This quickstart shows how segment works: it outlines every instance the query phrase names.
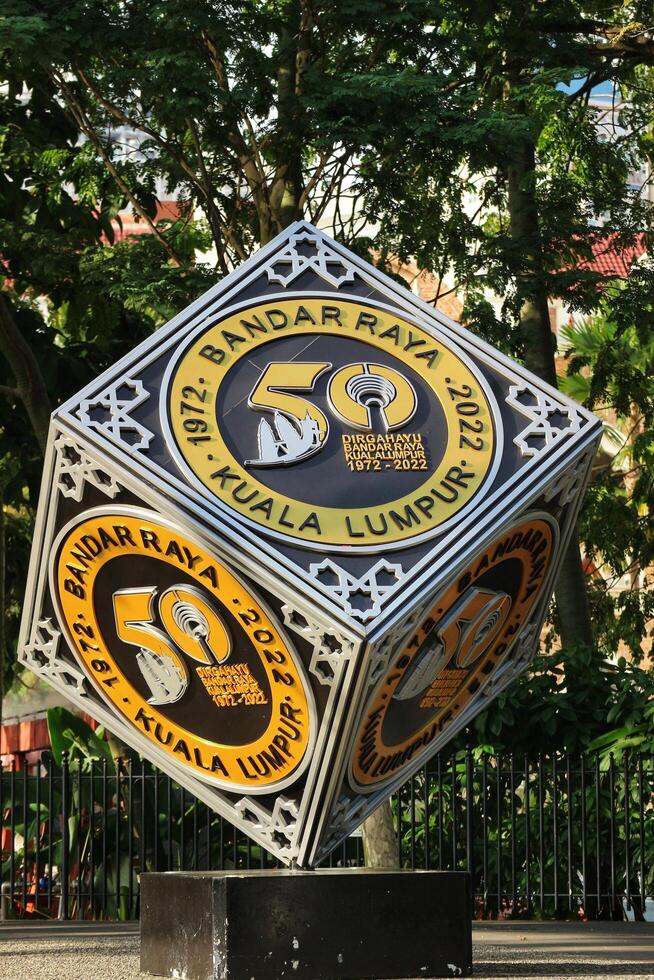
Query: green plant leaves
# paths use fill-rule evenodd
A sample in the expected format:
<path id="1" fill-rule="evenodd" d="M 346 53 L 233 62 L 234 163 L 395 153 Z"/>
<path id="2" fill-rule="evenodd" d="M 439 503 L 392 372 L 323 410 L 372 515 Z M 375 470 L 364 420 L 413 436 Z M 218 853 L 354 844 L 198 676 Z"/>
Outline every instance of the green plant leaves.
<path id="1" fill-rule="evenodd" d="M 57 765 L 61 766 L 64 751 L 68 754 L 69 763 L 76 760 L 87 763 L 93 760 L 105 760 L 113 765 L 113 759 L 108 744 L 94 732 L 87 722 L 64 707 L 55 707 L 47 709 L 47 723 L 53 756 Z"/>

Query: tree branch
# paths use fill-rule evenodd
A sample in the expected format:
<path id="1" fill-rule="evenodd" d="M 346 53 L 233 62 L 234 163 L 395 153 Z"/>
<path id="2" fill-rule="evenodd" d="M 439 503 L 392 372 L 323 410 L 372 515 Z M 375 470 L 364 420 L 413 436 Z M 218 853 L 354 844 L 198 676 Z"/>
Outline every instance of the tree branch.
<path id="1" fill-rule="evenodd" d="M 198 131 L 192 119 L 186 119 L 196 151 L 198 166 L 202 174 L 201 178 L 179 149 L 174 141 L 167 140 L 159 133 L 141 120 L 131 116 L 104 96 L 97 87 L 80 68 L 76 68 L 77 75 L 102 106 L 122 124 L 129 126 L 144 133 L 155 141 L 157 145 L 177 163 L 189 179 L 197 191 L 204 199 L 207 209 L 207 215 L 212 231 L 222 270 L 226 275 L 228 271 L 224 257 L 224 251 L 221 247 L 221 238 L 225 237 L 243 261 L 247 257 L 239 242 L 234 238 L 229 228 L 221 216 L 215 202 L 214 189 L 205 164 Z"/>
<path id="2" fill-rule="evenodd" d="M 206 201 L 207 216 L 214 240 L 217 252 L 219 265 L 224 274 L 228 272 L 225 258 L 223 244 L 223 229 L 221 219 L 214 201 L 213 188 L 206 169 L 200 139 L 193 119 L 189 117 L 186 122 L 196 151 L 196 158 L 202 177 L 202 195 Z"/>
<path id="3" fill-rule="evenodd" d="M 572 103 L 590 93 L 594 87 L 611 78 L 611 74 L 606 72 L 598 72 L 591 73 L 582 86 L 574 92 L 569 94 L 568 101 Z"/>
<path id="4" fill-rule="evenodd" d="M 587 49 L 590 55 L 613 59 L 617 57 L 635 59 L 644 64 L 654 64 L 654 40 L 647 39 L 637 40 L 627 38 L 621 41 L 592 45 Z"/>
<path id="5" fill-rule="evenodd" d="M 155 238 L 159 241 L 171 260 L 178 265 L 182 264 L 180 258 L 155 223 L 140 204 L 129 186 L 119 173 L 85 111 L 62 76 L 58 76 L 56 72 L 51 72 L 51 76 L 60 89 L 63 97 L 78 126 L 85 134 L 102 159 L 108 171 L 121 191 L 126 195 L 137 214 L 146 222 Z"/>
<path id="6" fill-rule="evenodd" d="M 322 152 L 312 175 L 305 187 L 300 198 L 299 209 L 302 213 L 306 205 L 310 196 L 325 172 L 326 167 L 331 155 L 331 150 Z M 349 153 L 345 153 L 340 160 L 346 160 Z"/>
<path id="7" fill-rule="evenodd" d="M 268 192 L 268 186 L 266 176 L 255 139 L 253 147 L 249 147 L 237 126 L 232 126 L 228 132 L 228 139 L 236 154 L 244 177 L 250 189 L 259 221 L 261 243 L 268 241 L 272 234 L 273 218 Z M 219 87 L 226 96 L 231 95 L 227 74 L 216 40 L 209 31 L 203 30 L 200 37 Z M 251 125 L 249 118 L 241 112 L 241 117 L 246 128 Z"/>
<path id="8" fill-rule="evenodd" d="M 167 154 L 176 162 L 200 192 L 204 190 L 196 172 L 180 151 L 178 146 L 172 141 L 168 140 L 146 123 L 129 114 L 105 97 L 95 84 L 82 69 L 76 66 L 75 70 L 78 77 L 102 106 L 120 123 L 142 132 L 148 136 Z"/>

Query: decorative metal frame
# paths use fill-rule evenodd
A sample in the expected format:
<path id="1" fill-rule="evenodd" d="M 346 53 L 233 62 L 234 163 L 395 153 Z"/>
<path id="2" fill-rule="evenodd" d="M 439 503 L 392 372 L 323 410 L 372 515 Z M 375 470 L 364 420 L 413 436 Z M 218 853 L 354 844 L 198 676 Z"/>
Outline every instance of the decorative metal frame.
<path id="1" fill-rule="evenodd" d="M 35 622 L 28 642 L 19 658 L 23 665 L 55 686 L 62 684 L 67 688 L 73 688 L 76 694 L 83 697 L 88 693 L 88 681 L 84 673 L 71 664 L 65 662 L 58 657 L 59 646 L 62 636 L 61 631 L 53 625 L 52 621 L 49 617 Z"/>
<path id="2" fill-rule="evenodd" d="M 269 283 L 274 283 L 287 287 L 309 268 L 331 285 L 338 288 L 346 283 L 354 281 L 355 274 L 351 262 L 347 261 L 328 245 L 325 238 L 309 232 L 303 232 L 290 236 L 287 248 L 283 250 L 264 267 Z M 308 252 L 314 254 L 304 254 L 297 248 L 303 244 Z M 283 269 L 287 270 L 284 275 Z"/>
<path id="3" fill-rule="evenodd" d="M 339 603 L 349 616 L 360 620 L 364 623 L 378 615 L 381 609 L 385 595 L 394 590 L 403 577 L 403 566 L 381 559 L 361 576 L 353 575 L 330 558 L 326 558 L 319 563 L 312 563 L 309 567 L 309 574 L 325 591 L 334 601 Z M 358 608 L 349 601 L 358 594 L 366 605 L 362 608 Z M 393 582 L 385 584 L 379 582 L 380 575 L 386 575 Z M 337 581 L 329 582 L 330 578 Z"/>
<path id="4" fill-rule="evenodd" d="M 98 467 L 97 463 L 86 453 L 78 445 L 73 439 L 62 434 L 55 440 L 54 447 L 57 457 L 55 479 L 62 494 L 73 499 L 77 502 L 81 501 L 83 496 L 85 483 L 89 482 L 113 499 L 120 490 L 120 486 L 113 476 Z"/>
<path id="5" fill-rule="evenodd" d="M 560 523 L 559 557 L 564 551 L 573 528 L 602 427 L 596 418 L 305 222 L 297 222 L 55 412 L 50 432 L 20 637 L 20 661 L 147 756 L 152 757 L 184 787 L 233 822 L 286 863 L 312 864 L 321 859 L 395 788 L 394 782 L 367 794 L 355 792 L 346 778 L 361 709 L 394 655 L 462 566 L 525 511 L 542 509 L 555 514 Z M 257 288 L 262 301 L 307 296 L 332 300 L 346 295 L 415 323 L 466 361 L 477 377 L 487 370 L 508 393 L 499 404 L 488 381 L 482 381 L 494 418 L 499 444 L 490 474 L 470 506 L 433 532 L 389 549 L 382 545 L 362 551 L 334 548 L 321 552 L 263 531 L 222 504 L 177 464 L 165 415 L 154 416 L 155 385 L 144 376 L 157 359 L 169 357 L 162 397 L 179 352 L 206 327 L 251 303 Z M 240 575 L 281 602 L 280 628 L 310 652 L 304 666 L 324 703 L 317 722 L 313 751 L 303 774 L 258 795 L 205 783 L 169 756 L 159 758 L 150 743 L 101 700 L 86 678 L 57 626 L 47 582 L 47 562 L 57 534 L 75 510 L 96 506 L 104 498 L 113 505 L 145 508 L 188 533 Z M 510 658 L 488 686 L 486 700 L 500 692 L 526 666 L 546 612 L 556 567 L 556 560 Z M 479 708 L 464 709 L 446 733 L 449 740 Z M 507 415 L 517 435 L 501 444 Z M 397 778 L 405 780 L 424 759 L 418 756 Z M 173 457 L 172 468 L 155 462 L 156 452 Z M 509 477 L 502 477 L 502 460 L 511 462 Z"/>
<path id="6" fill-rule="evenodd" d="M 131 413 L 151 396 L 140 381 L 126 377 L 120 379 L 95 396 L 81 399 L 77 412 L 80 422 L 88 429 L 94 430 L 133 452 L 147 450 L 154 436 L 146 427 L 134 420 Z M 103 419 L 96 419 L 93 415 L 102 413 Z M 131 398 L 128 394 L 120 395 L 120 392 L 132 392 Z M 130 432 L 132 439 L 125 437 Z"/>
<path id="7" fill-rule="evenodd" d="M 542 391 L 535 391 L 525 384 L 511 386 L 505 402 L 528 419 L 529 423 L 513 440 L 523 456 L 528 457 L 537 456 L 568 436 L 579 431 L 582 421 L 582 416 L 577 406 L 562 405 L 561 401 Z M 549 420 L 557 414 L 567 420 L 567 424 L 557 428 Z M 533 445 L 534 440 L 541 441 L 541 445 Z"/>

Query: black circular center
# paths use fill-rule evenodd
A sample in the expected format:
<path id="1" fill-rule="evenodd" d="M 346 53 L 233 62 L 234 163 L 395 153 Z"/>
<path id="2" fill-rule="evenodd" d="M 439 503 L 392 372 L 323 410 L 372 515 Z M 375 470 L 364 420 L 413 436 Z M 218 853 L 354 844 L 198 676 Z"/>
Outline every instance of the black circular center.
<path id="1" fill-rule="evenodd" d="M 262 418 L 271 421 L 273 414 L 249 407 L 248 398 L 268 363 L 295 361 L 328 362 L 333 366 L 319 377 L 312 392 L 303 395 L 321 410 L 329 420 L 329 435 L 319 451 L 295 464 L 270 467 L 247 466 L 246 470 L 255 479 L 277 493 L 313 506 L 341 508 L 356 506 L 379 506 L 400 498 L 421 486 L 438 467 L 447 447 L 448 434 L 445 414 L 434 392 L 419 375 L 390 353 L 355 339 L 331 334 L 305 334 L 275 338 L 239 360 L 227 372 L 220 387 L 216 408 L 217 423 L 228 450 L 238 462 L 256 459 L 258 454 L 257 432 Z M 378 363 L 399 372 L 411 383 L 416 393 L 417 403 L 414 415 L 399 431 L 403 433 L 421 433 L 426 450 L 427 470 L 396 469 L 393 463 L 383 464 L 379 471 L 349 469 L 343 448 L 342 436 L 360 432 L 338 418 L 328 405 L 327 386 L 333 371 L 352 363 Z M 385 434 L 382 411 L 394 396 L 393 385 L 387 378 L 364 376 L 350 380 L 348 392 L 357 402 L 369 408 L 374 433 Z"/>
<path id="2" fill-rule="evenodd" d="M 270 684 L 258 653 L 241 625 L 230 609 L 183 570 L 156 558 L 140 555 L 114 557 L 101 568 L 96 578 L 93 597 L 95 613 L 102 637 L 122 673 L 146 703 L 153 693 L 139 665 L 139 647 L 118 638 L 114 613 L 113 597 L 116 590 L 157 587 L 151 606 L 153 613 L 152 628 L 165 631 L 157 610 L 157 598 L 173 586 L 189 586 L 202 592 L 203 600 L 214 609 L 222 619 L 231 637 L 231 652 L 227 665 L 246 664 L 264 696 L 266 704 L 243 704 L 217 706 L 197 673 L 200 663 L 180 651 L 187 669 L 189 684 L 183 696 L 175 703 L 155 705 L 156 710 L 172 722 L 201 738 L 215 743 L 235 746 L 246 745 L 258 739 L 268 727 L 272 710 Z M 205 624 L 202 612 L 181 604 L 176 611 L 179 628 L 202 641 Z M 144 648 L 148 638 L 144 633 Z"/>
<path id="3" fill-rule="evenodd" d="M 442 617 L 433 626 L 425 638 L 420 649 L 413 659 L 395 692 L 401 694 L 402 688 L 410 690 L 411 681 L 415 679 L 415 694 L 410 697 L 391 697 L 382 725 L 381 736 L 384 744 L 389 747 L 400 744 L 429 725 L 433 719 L 443 711 L 442 707 L 429 709 L 421 708 L 420 703 L 429 684 L 435 680 L 441 669 L 448 669 L 448 663 L 443 662 L 448 655 L 439 642 L 437 634 Z M 505 593 L 515 600 L 521 587 L 524 564 L 518 558 L 508 558 L 481 575 L 473 584 L 477 587 Z M 457 680 L 457 691 L 460 691 L 468 677 L 480 665 L 476 661 L 466 669 L 460 669 L 460 676 Z M 454 706 L 456 702 L 455 697 L 451 706 L 455 715 Z"/>

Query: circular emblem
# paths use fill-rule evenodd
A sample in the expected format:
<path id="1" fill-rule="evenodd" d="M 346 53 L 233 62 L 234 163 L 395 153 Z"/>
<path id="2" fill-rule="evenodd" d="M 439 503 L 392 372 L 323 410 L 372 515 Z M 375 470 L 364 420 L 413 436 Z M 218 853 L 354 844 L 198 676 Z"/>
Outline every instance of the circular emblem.
<path id="1" fill-rule="evenodd" d="M 82 520 L 63 529 L 54 545 L 50 586 L 60 620 L 81 666 L 103 698 L 160 752 L 208 782 L 260 793 L 296 778 L 308 760 L 314 725 L 313 699 L 295 655 L 263 605 L 222 563 L 178 528 L 148 511 L 126 507 L 86 512 Z"/>
<path id="2" fill-rule="evenodd" d="M 497 449 L 490 392 L 465 355 L 445 345 L 416 324 L 389 310 L 352 299 L 304 297 L 263 302 L 234 313 L 196 335 L 170 369 L 162 397 L 162 411 L 175 457 L 187 474 L 243 519 L 269 533 L 312 547 L 379 549 L 435 533 L 479 495 L 492 474 Z"/>
<path id="3" fill-rule="evenodd" d="M 393 656 L 387 672 L 373 693 L 357 735 L 351 766 L 351 778 L 356 789 L 370 792 L 393 780 L 455 721 L 465 709 L 470 709 L 491 677 L 505 659 L 528 620 L 552 560 L 558 531 L 552 519 L 539 513 L 509 529 L 476 557 L 440 597 L 403 649 Z"/>

